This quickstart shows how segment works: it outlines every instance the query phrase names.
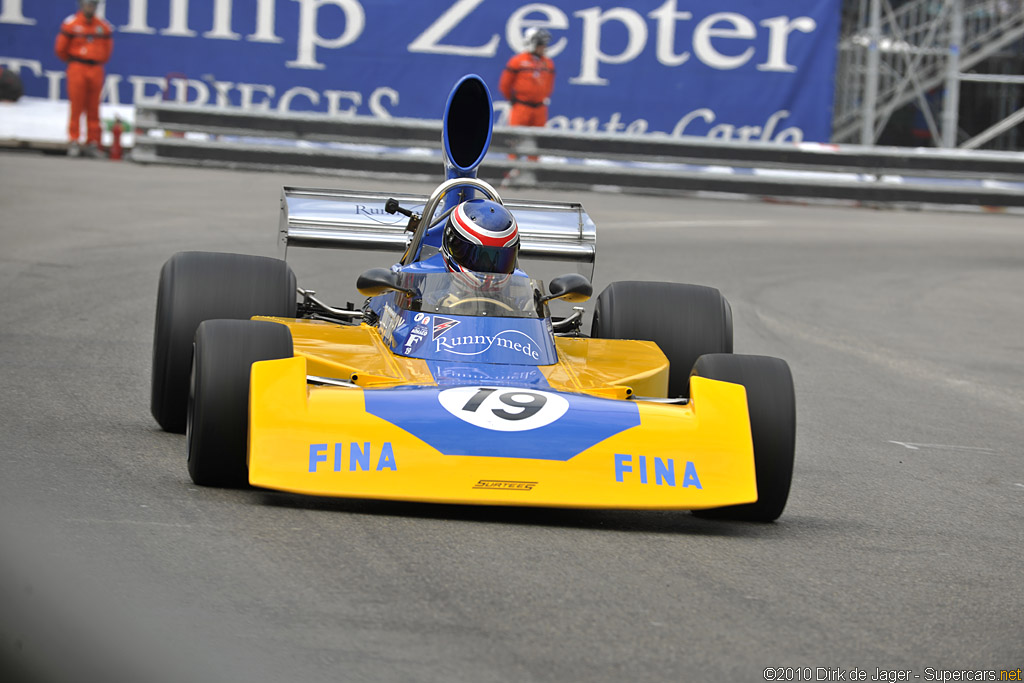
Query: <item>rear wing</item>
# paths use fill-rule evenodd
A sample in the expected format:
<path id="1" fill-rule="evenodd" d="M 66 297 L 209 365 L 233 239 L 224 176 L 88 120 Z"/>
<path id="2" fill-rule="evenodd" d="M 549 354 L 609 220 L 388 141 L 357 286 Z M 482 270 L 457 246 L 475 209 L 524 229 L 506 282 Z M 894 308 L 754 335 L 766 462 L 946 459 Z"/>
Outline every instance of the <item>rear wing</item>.
<path id="1" fill-rule="evenodd" d="M 285 259 L 288 247 L 329 248 L 404 252 L 413 234 L 405 229 L 409 219 L 400 214 L 390 214 L 385 211 L 386 199 L 393 197 L 404 207 L 420 214 L 429 198 L 423 195 L 283 187 L 279 231 L 279 255 Z M 580 203 L 511 200 L 503 203 L 516 217 L 520 233 L 520 259 L 567 263 L 574 270 L 592 279 L 596 254 L 596 227 Z"/>

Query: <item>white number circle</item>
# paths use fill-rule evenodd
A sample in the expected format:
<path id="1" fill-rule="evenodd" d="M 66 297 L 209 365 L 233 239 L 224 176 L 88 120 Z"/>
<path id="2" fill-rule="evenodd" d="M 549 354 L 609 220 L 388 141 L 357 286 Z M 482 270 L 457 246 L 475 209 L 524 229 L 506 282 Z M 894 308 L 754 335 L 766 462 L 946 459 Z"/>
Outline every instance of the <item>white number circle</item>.
<path id="1" fill-rule="evenodd" d="M 466 422 L 489 430 L 508 432 L 533 430 L 555 422 L 568 411 L 569 403 L 565 398 L 557 394 L 527 389 L 504 387 L 484 387 L 468 386 L 442 390 L 438 396 L 439 403 L 453 415 Z"/>

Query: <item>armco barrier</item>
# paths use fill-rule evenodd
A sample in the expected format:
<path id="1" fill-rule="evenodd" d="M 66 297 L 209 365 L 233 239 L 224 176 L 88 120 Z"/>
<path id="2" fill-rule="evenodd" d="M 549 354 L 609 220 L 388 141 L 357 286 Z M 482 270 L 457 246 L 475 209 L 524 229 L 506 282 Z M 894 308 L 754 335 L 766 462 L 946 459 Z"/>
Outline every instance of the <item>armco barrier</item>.
<path id="1" fill-rule="evenodd" d="M 628 192 L 657 193 L 719 192 L 794 198 L 851 200 L 869 203 L 920 203 L 1024 207 L 1024 153 L 909 148 L 721 142 L 700 138 L 679 138 L 609 134 L 581 134 L 537 128 L 496 128 L 480 176 L 498 179 L 515 168 L 514 187 L 577 188 L 616 187 Z M 441 174 L 440 121 L 241 112 L 222 109 L 163 105 L 139 107 L 136 113 L 137 136 L 133 157 L 136 162 L 224 166 L 431 179 Z M 509 160 L 509 153 L 541 156 L 540 161 Z"/>

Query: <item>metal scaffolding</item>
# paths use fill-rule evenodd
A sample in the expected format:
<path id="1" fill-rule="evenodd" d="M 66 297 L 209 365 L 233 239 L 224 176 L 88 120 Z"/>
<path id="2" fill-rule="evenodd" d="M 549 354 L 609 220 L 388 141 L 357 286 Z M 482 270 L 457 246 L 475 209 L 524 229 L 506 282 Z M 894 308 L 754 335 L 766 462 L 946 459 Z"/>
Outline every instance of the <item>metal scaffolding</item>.
<path id="1" fill-rule="evenodd" d="M 1024 118 L 1024 75 L 1013 73 L 975 73 L 990 66 L 993 57 L 1009 54 L 1024 56 L 1024 0 L 853 0 L 844 5 L 843 29 L 840 41 L 832 140 L 836 142 L 856 142 L 867 145 L 876 144 L 895 112 L 912 103 L 921 111 L 933 144 L 941 147 L 975 149 L 1013 130 Z M 1003 118 L 981 132 L 963 131 L 960 119 L 961 83 L 978 83 L 990 91 L 994 109 Z M 941 107 L 941 117 L 936 121 L 936 109 Z"/>

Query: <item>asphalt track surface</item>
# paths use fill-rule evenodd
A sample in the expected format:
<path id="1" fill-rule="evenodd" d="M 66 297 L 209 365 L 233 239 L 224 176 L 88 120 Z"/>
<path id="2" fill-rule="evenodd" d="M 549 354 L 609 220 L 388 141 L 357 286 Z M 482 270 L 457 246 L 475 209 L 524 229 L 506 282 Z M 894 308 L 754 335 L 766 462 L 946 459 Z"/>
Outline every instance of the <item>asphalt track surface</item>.
<path id="1" fill-rule="evenodd" d="M 825 676 L 819 669 L 912 670 L 910 680 L 940 680 L 942 670 L 1012 670 L 1024 665 L 1024 314 L 1024 222 L 1021 217 L 587 194 L 532 193 L 521 198 L 578 199 L 600 229 L 596 290 L 618 279 L 670 280 L 717 286 L 732 301 L 737 351 L 783 357 L 793 368 L 798 402 L 797 460 L 789 506 L 777 524 L 715 523 L 680 513 L 487 508 L 339 500 L 195 487 L 187 476 L 183 436 L 161 433 L 148 413 L 152 331 L 158 269 L 175 251 L 199 249 L 273 255 L 281 185 L 390 189 L 383 181 L 161 167 L 0 153 L 0 667 L 28 667 L 56 680 L 323 681 L 759 681 L 766 667 L 796 667 L 777 680 Z M 352 284 L 363 267 L 389 264 L 389 257 L 328 251 L 299 266 L 300 284 L 357 298 Z M 428 192 L 429 185 L 391 184 L 393 191 Z"/>

